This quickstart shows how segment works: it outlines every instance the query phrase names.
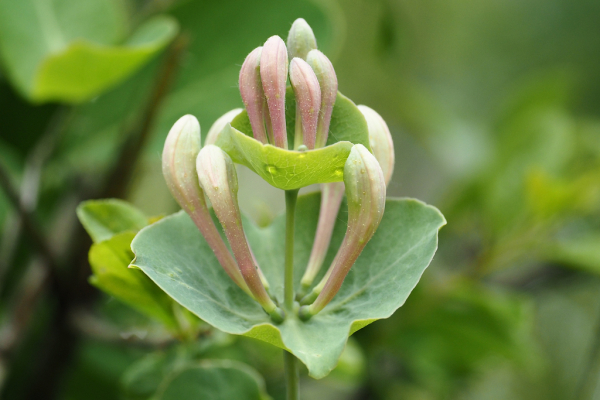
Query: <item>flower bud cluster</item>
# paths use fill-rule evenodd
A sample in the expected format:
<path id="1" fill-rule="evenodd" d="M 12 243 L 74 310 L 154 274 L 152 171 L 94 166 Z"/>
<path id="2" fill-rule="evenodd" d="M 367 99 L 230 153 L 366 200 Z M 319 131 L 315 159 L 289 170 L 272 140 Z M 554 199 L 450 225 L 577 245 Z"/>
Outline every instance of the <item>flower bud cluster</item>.
<path id="1" fill-rule="evenodd" d="M 177 121 L 167 136 L 163 152 L 163 174 L 173 196 L 194 222 L 226 272 L 237 285 L 261 305 L 274 321 L 282 322 L 285 314 L 268 293 L 269 286 L 251 249 L 244 231 L 237 197 L 238 183 L 235 166 L 229 155 L 215 145 L 224 129 L 243 110 L 235 108 L 217 120 L 208 132 L 205 147 L 201 147 L 200 126 L 195 117 L 187 115 Z M 382 218 L 385 205 L 386 187 L 390 180 L 394 164 L 394 149 L 389 129 L 379 114 L 365 106 L 358 106 L 367 122 L 372 153 L 361 144 L 354 145 L 345 164 L 343 182 L 322 184 L 321 209 L 313 247 L 297 298 L 300 302 L 299 316 L 305 321 L 321 311 L 336 295 L 349 271 L 376 230 Z M 286 86 L 288 72 L 296 103 L 296 115 L 294 149 L 306 148 L 314 149 L 326 146 L 338 86 L 337 77 L 329 59 L 319 51 L 311 28 L 302 18 L 293 23 L 286 45 L 280 37 L 274 36 L 249 54 L 242 65 L 239 78 L 240 93 L 256 140 L 282 148 L 288 149 L 285 109 Z M 343 242 L 323 279 L 311 290 L 312 285 L 326 257 L 344 193 L 348 202 L 348 224 Z M 205 197 L 209 199 L 229 244 L 228 248 L 213 221 Z M 286 311 L 291 312 L 290 303 L 286 298 Z M 288 65 L 288 55 L 292 60 Z"/>
<path id="2" fill-rule="evenodd" d="M 288 150 L 288 139 L 286 127 L 285 105 L 286 87 L 288 72 L 291 86 L 294 92 L 296 103 L 296 117 L 294 141 L 294 149 L 298 150 L 302 146 L 312 150 L 326 145 L 333 107 L 337 96 L 338 82 L 333 66 L 327 57 L 317 49 L 316 39 L 309 25 L 301 18 L 294 22 L 289 33 L 286 45 L 280 37 L 274 36 L 268 39 L 263 46 L 255 49 L 247 56 L 240 71 L 239 82 L 240 93 L 245 106 L 252 129 L 254 138 L 264 144 L 268 143 Z M 292 59 L 288 66 L 288 56 Z"/>

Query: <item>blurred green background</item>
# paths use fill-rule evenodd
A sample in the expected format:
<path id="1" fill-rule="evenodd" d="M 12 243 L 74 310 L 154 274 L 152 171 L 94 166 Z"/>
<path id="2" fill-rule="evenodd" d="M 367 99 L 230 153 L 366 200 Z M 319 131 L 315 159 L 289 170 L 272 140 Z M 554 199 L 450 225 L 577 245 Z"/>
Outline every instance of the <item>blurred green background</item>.
<path id="1" fill-rule="evenodd" d="M 320 382 L 303 375 L 301 385 L 303 399 L 477 400 L 496 399 L 600 399 L 600 1 L 594 0 L 357 0 L 291 1 L 109 0 L 1 0 L 0 5 L 0 277 L 0 398 L 5 399 L 143 399 L 154 360 L 184 352 L 192 359 L 225 358 L 246 362 L 262 374 L 273 399 L 284 399 L 281 351 L 251 339 L 229 337 L 207 329 L 196 342 L 176 345 L 163 327 L 90 286 L 87 252 L 91 243 L 75 217 L 75 206 L 84 199 L 114 197 L 130 201 L 150 216 L 166 215 L 178 209 L 161 176 L 160 153 L 169 127 L 187 112 L 199 118 L 204 134 L 219 115 L 242 105 L 237 86 L 238 70 L 247 54 L 274 34 L 285 38 L 293 20 L 303 16 L 313 28 L 320 48 L 334 61 L 341 93 L 380 112 L 395 138 L 396 167 L 388 195 L 416 197 L 440 208 L 449 222 L 441 231 L 439 252 L 405 305 L 389 319 L 377 322 L 354 334 L 336 371 Z M 283 209 L 283 195 L 246 171 L 240 171 L 242 209 L 261 224 Z"/>

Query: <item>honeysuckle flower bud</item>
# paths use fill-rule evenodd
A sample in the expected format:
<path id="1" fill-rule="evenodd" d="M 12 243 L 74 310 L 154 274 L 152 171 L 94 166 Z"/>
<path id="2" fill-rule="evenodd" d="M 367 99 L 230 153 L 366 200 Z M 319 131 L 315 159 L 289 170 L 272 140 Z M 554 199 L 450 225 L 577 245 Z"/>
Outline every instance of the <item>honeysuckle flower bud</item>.
<path id="1" fill-rule="evenodd" d="M 223 128 L 235 118 L 239 113 L 243 111 L 241 108 L 236 108 L 226 113 L 217 119 L 213 124 L 209 130 L 205 141 L 205 145 L 214 144 L 217 142 L 219 136 L 223 130 Z"/>
<path id="2" fill-rule="evenodd" d="M 344 182 L 348 205 L 348 227 L 343 241 L 327 274 L 308 297 L 302 300 L 303 305 L 307 303 L 315 293 L 319 293 L 315 301 L 309 306 L 302 306 L 299 313 L 301 318 L 307 319 L 319 312 L 331 301 L 340 288 L 348 272 L 364 248 L 375 232 L 382 218 L 385 204 L 386 187 L 382 170 L 374 156 L 362 144 L 358 144 L 353 147 L 344 167 Z"/>
<path id="3" fill-rule="evenodd" d="M 258 47 L 247 56 L 240 71 L 239 80 L 240 93 L 248 114 L 253 133 L 253 137 L 263 143 L 268 143 L 267 134 L 265 127 L 265 119 L 269 114 L 265 114 L 266 108 L 266 99 L 261 80 L 260 64 L 263 47 Z"/>
<path id="4" fill-rule="evenodd" d="M 309 25 L 303 18 L 298 18 L 293 23 L 288 35 L 287 42 L 287 47 L 290 58 L 298 57 L 305 60 L 309 51 L 317 48 L 316 39 L 311 27 Z"/>
<path id="5" fill-rule="evenodd" d="M 327 141 L 332 112 L 337 97 L 338 83 L 336 74 L 332 64 L 328 58 L 321 52 L 315 49 L 309 52 L 307 58 L 307 62 L 314 71 L 319 83 L 321 91 L 321 102 L 319 114 L 315 147 L 317 148 L 324 147 Z"/>
<path id="6" fill-rule="evenodd" d="M 261 280 L 257 267 L 255 263 L 244 232 L 237 197 L 238 188 L 237 175 L 233 161 L 222 149 L 213 145 L 208 145 L 201 150 L 197 158 L 196 167 L 200 184 L 213 206 L 214 211 L 222 226 L 246 284 L 255 298 L 265 310 L 274 320 L 280 322 L 283 318 L 283 312 L 275 304 L 269 296 Z"/>
<path id="7" fill-rule="evenodd" d="M 303 144 L 309 149 L 314 149 L 321 101 L 321 92 L 317 78 L 314 72 L 308 63 L 300 58 L 294 58 L 290 64 L 290 81 L 295 94 L 296 102 L 296 131 L 294 145 L 296 149 Z"/>
<path id="8" fill-rule="evenodd" d="M 374 110 L 364 105 L 357 106 L 367 120 L 369 135 L 369 141 L 373 154 L 378 161 L 382 169 L 387 187 L 392 177 L 395 161 L 394 147 L 393 144 L 392 137 L 387 125 L 381 116 Z"/>
<path id="9" fill-rule="evenodd" d="M 270 119 L 271 129 L 269 140 L 275 146 L 286 149 L 288 148 L 287 139 L 285 112 L 285 102 L 286 86 L 288 70 L 288 59 L 286 46 L 282 39 L 278 36 L 273 36 L 265 42 L 260 59 L 260 73 L 263 89 L 266 97 Z"/>
<path id="10" fill-rule="evenodd" d="M 320 213 L 313 246 L 307 267 L 301 281 L 301 288 L 298 295 L 300 299 L 304 296 L 312 284 L 322 265 L 325 257 L 329 248 L 333 230 L 344 193 L 344 182 L 334 182 L 321 185 L 322 189 Z"/>
<path id="11" fill-rule="evenodd" d="M 252 295 L 239 270 L 237 265 L 214 224 L 205 201 L 204 193 L 200 187 L 196 171 L 196 159 L 201 147 L 200 126 L 196 118 L 190 115 L 185 115 L 178 120 L 170 130 L 165 143 L 162 156 L 162 164 L 163 174 L 168 187 L 173 196 L 179 204 L 189 215 L 202 234 L 214 253 L 219 262 L 234 282 L 250 295 Z"/>

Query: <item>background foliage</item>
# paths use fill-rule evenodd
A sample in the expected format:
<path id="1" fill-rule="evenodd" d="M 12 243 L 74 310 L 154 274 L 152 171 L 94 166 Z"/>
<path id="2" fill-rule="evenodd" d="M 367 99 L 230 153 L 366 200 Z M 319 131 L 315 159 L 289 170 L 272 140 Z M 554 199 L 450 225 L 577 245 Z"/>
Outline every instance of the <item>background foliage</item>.
<path id="1" fill-rule="evenodd" d="M 397 161 L 389 195 L 415 197 L 439 207 L 449 222 L 440 235 L 440 249 L 415 291 L 393 316 L 364 328 L 352 337 L 337 368 L 320 382 L 303 375 L 302 392 L 305 399 L 600 399 L 600 39 L 600 3 L 595 0 L 448 1 L 444 0 L 211 1 L 197 0 L 5 0 L 0 2 L 0 179 L 1 183 L 0 207 L 0 398 L 112 399 L 183 398 L 175 382 L 227 379 L 241 382 L 252 399 L 265 397 L 262 379 L 248 364 L 264 377 L 268 394 L 278 400 L 283 396 L 281 351 L 255 340 L 229 336 L 210 329 L 169 299 L 135 310 L 117 291 L 114 298 L 95 289 L 87 280 L 107 291 L 120 276 L 106 275 L 87 253 L 91 243 L 76 218 L 76 206 L 81 200 L 110 197 L 125 199 L 141 210 L 129 226 L 101 226 L 100 219 L 89 220 L 99 229 L 94 249 L 113 254 L 116 266 L 134 231 L 177 209 L 161 177 L 160 151 L 170 125 L 185 112 L 197 115 L 205 134 L 215 118 L 242 104 L 236 84 L 239 68 L 246 54 L 274 33 L 284 37 L 294 19 L 304 17 L 313 27 L 321 49 L 333 59 L 342 92 L 358 104 L 366 104 L 381 113 L 393 133 Z M 283 210 L 283 195 L 246 170 L 240 169 L 242 210 L 262 226 Z"/>

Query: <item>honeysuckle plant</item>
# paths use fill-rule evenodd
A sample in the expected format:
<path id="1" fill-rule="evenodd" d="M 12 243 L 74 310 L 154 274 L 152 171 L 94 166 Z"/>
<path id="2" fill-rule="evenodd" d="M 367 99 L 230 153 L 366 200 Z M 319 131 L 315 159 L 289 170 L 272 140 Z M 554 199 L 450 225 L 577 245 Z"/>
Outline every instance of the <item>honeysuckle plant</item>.
<path id="1" fill-rule="evenodd" d="M 199 122 L 192 115 L 181 116 L 167 135 L 162 158 L 164 179 L 182 210 L 141 229 L 130 245 L 136 257 L 130 266 L 139 269 L 176 302 L 207 323 L 227 333 L 252 337 L 284 349 L 288 399 L 298 399 L 298 359 L 306 365 L 310 377 L 324 378 L 335 367 L 349 336 L 372 322 L 392 315 L 404 302 L 435 254 L 438 230 L 446 223 L 440 211 L 415 199 L 386 198 L 386 189 L 394 168 L 394 149 L 389 129 L 379 114 L 367 106 L 357 106 L 338 91 L 338 81 L 331 61 L 319 49 L 311 27 L 300 18 L 292 26 L 286 43 L 276 35 L 248 54 L 240 70 L 239 87 L 244 109 L 232 109 L 216 121 L 209 131 L 202 148 Z M 257 226 L 240 212 L 236 164 L 244 165 L 285 194 L 286 212 L 265 229 Z M 299 188 L 319 183 L 322 191 L 298 196 Z"/>

